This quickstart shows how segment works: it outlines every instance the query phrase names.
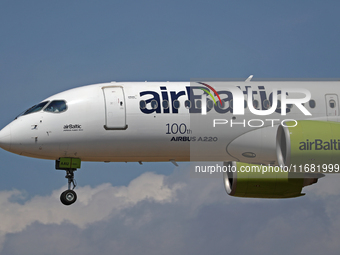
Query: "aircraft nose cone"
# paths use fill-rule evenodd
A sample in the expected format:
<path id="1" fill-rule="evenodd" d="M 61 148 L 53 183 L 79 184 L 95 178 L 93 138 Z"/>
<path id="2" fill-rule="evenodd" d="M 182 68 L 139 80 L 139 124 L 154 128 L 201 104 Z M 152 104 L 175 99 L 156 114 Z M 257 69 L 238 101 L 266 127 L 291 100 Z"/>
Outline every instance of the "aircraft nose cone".
<path id="1" fill-rule="evenodd" d="M 9 151 L 11 146 L 11 131 L 10 126 L 5 126 L 0 132 L 0 147 L 4 149 Z"/>

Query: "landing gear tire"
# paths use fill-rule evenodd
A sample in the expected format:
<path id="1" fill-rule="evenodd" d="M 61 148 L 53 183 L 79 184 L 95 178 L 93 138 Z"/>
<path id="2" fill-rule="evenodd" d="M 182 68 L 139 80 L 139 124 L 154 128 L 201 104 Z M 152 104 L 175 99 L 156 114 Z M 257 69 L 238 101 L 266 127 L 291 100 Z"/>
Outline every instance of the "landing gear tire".
<path id="1" fill-rule="evenodd" d="M 63 192 L 60 197 L 60 201 L 65 205 L 70 205 L 74 203 L 77 199 L 77 195 L 75 191 L 71 190 L 67 190 Z"/>

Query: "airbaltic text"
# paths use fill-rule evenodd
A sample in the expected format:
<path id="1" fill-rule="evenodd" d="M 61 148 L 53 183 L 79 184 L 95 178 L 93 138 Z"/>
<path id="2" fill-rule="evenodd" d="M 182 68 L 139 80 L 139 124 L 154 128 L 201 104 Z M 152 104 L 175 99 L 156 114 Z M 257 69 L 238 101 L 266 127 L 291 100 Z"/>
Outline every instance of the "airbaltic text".
<path id="1" fill-rule="evenodd" d="M 274 89 L 270 92 L 266 90 L 264 86 L 244 86 L 242 89 L 241 86 L 233 86 L 227 85 L 216 92 L 221 100 L 222 105 L 215 103 L 214 105 L 212 101 L 206 97 L 206 106 L 211 101 L 213 107 L 207 107 L 206 112 L 213 110 L 217 113 L 221 114 L 230 113 L 234 115 L 245 115 L 245 101 L 249 111 L 255 115 L 269 115 L 275 112 L 284 115 L 292 111 L 290 106 L 294 105 L 305 115 L 311 115 L 311 113 L 305 108 L 303 104 L 309 101 L 311 97 L 310 93 L 307 89 L 289 88 L 284 88 L 280 90 Z M 182 91 L 174 90 L 170 90 L 165 86 L 160 86 L 159 89 L 142 91 L 139 94 L 141 100 L 139 108 L 145 114 L 158 114 L 162 113 L 167 114 L 171 113 L 174 114 L 179 114 L 180 101 L 184 102 L 184 107 L 190 114 L 195 113 L 199 113 L 203 114 L 201 107 L 203 105 L 202 100 L 203 95 L 207 96 L 210 92 L 206 87 L 198 86 L 185 86 Z M 289 93 L 300 93 L 305 97 L 299 98 L 289 98 Z M 280 102 L 280 107 L 277 103 Z"/>
<path id="2" fill-rule="evenodd" d="M 299 150 L 340 150 L 340 139 L 331 139 L 327 141 L 324 141 L 320 139 L 316 139 L 313 141 L 309 141 L 308 139 L 304 142 L 300 142 L 299 145 Z"/>

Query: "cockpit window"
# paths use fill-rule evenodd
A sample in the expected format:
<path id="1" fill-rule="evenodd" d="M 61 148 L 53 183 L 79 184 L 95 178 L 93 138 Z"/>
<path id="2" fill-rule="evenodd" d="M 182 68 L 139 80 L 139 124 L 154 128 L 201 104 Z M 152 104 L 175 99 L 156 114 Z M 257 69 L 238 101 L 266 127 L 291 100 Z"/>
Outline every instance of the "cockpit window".
<path id="1" fill-rule="evenodd" d="M 42 102 L 36 105 L 35 105 L 24 112 L 22 115 L 26 115 L 32 113 L 37 112 L 44 108 L 44 106 L 49 102 L 47 101 L 43 102 Z"/>
<path id="2" fill-rule="evenodd" d="M 55 100 L 51 102 L 44 110 L 44 111 L 48 112 L 59 113 L 63 112 L 67 110 L 67 106 L 65 101 L 63 100 Z"/>

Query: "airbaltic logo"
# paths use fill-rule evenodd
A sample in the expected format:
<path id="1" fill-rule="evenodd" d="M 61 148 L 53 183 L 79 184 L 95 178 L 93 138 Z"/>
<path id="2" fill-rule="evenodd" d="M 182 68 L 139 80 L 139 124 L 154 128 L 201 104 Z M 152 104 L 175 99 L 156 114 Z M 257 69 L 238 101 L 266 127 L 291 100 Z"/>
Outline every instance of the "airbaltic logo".
<path id="1" fill-rule="evenodd" d="M 206 94 L 204 93 L 202 96 L 202 107 L 201 105 L 202 110 L 201 114 L 204 115 L 206 115 L 207 111 L 207 104 L 206 106 L 207 101 Z M 221 106 L 223 105 L 222 102 L 222 101 L 218 93 L 214 88 L 207 84 L 201 82 L 197 82 L 207 87 L 213 91 L 218 98 Z M 217 103 L 213 95 L 207 89 L 203 88 L 200 89 L 207 93 L 213 100 L 216 107 L 217 105 Z"/>
<path id="2" fill-rule="evenodd" d="M 340 140 L 333 139 L 327 140 L 329 141 L 324 141 L 320 139 L 316 139 L 313 141 L 309 141 L 308 139 L 304 142 L 300 142 L 299 150 L 340 150 Z"/>
<path id="3" fill-rule="evenodd" d="M 275 112 L 280 114 L 285 115 L 291 111 L 290 105 L 294 105 L 305 115 L 311 115 L 311 113 L 302 105 L 310 100 L 311 96 L 310 92 L 306 89 L 290 88 L 284 88 L 280 90 L 275 89 L 271 89 L 271 93 L 268 93 L 264 86 L 250 86 L 246 85 L 243 89 L 239 86 L 233 86 L 228 84 L 221 86 L 222 90 L 216 91 L 212 86 L 201 82 L 197 82 L 202 86 L 186 86 L 184 91 L 168 91 L 166 86 L 160 86 L 160 93 L 155 91 L 144 91 L 140 92 L 141 101 L 140 102 L 140 109 L 144 114 L 163 113 L 170 113 L 177 114 L 180 106 L 179 98 L 186 97 L 185 104 L 185 108 L 191 113 L 198 113 L 205 114 L 213 109 L 218 113 L 224 114 L 229 112 L 235 115 L 245 115 L 245 100 L 246 98 L 248 110 L 255 115 L 264 116 L 269 115 Z M 288 97 L 291 93 L 297 94 L 299 98 L 292 98 Z M 207 107 L 210 100 L 207 95 L 211 97 L 213 103 L 211 107 Z M 212 91 L 219 100 L 219 105 L 211 92 Z M 278 108 L 278 95 L 280 95 L 280 105 Z M 254 103 L 255 101 L 260 102 L 257 106 Z M 255 96 L 260 100 L 254 100 Z M 198 102 L 202 103 L 199 106 Z"/>
<path id="4" fill-rule="evenodd" d="M 204 85 L 213 91 L 218 98 L 220 103 L 221 103 L 222 106 L 222 102 L 221 99 L 219 95 L 215 89 L 209 85 L 201 82 L 198 83 Z M 216 106 L 217 104 L 217 103 L 214 97 L 210 92 L 210 91 L 207 90 L 203 88 L 200 88 L 208 94 L 210 95 L 213 100 L 215 104 Z"/>
<path id="5" fill-rule="evenodd" d="M 82 126 L 83 125 L 77 124 L 66 124 L 65 126 L 64 124 L 63 131 L 83 131 Z"/>

